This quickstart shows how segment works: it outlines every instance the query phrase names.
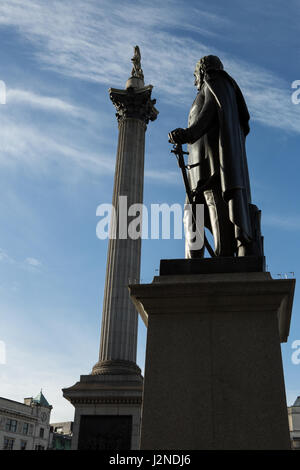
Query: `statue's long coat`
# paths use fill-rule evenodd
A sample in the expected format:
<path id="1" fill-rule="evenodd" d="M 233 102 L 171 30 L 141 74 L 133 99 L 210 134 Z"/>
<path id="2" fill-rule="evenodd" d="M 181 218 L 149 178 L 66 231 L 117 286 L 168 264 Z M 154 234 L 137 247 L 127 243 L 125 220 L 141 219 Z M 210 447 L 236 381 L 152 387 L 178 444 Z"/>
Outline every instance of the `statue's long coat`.
<path id="1" fill-rule="evenodd" d="M 235 81 L 223 70 L 206 73 L 204 82 L 190 110 L 188 126 L 186 130 L 186 139 L 189 144 L 189 165 L 201 163 L 188 172 L 192 190 L 196 188 L 199 181 L 201 185 L 214 175 L 220 186 L 224 200 L 228 203 L 228 208 L 230 220 L 235 226 L 235 237 L 247 243 L 252 238 L 249 208 L 251 201 L 249 178 L 245 147 L 245 138 L 249 131 L 249 113 L 241 91 Z"/>

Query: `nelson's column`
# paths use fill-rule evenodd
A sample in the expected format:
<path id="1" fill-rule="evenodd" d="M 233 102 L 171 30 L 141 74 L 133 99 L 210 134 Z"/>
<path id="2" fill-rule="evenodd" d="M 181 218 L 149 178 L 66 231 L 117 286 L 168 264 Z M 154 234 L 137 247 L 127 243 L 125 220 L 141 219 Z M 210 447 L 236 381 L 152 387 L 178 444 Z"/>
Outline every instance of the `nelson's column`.
<path id="1" fill-rule="evenodd" d="M 63 389 L 63 395 L 75 406 L 74 431 L 72 449 L 139 449 L 140 420 L 143 382 L 140 369 L 136 363 L 137 339 L 137 313 L 130 299 L 127 286 L 133 282 L 139 282 L 140 273 L 141 239 L 127 239 L 128 222 L 118 215 L 122 213 L 121 206 L 125 200 L 123 196 L 127 196 L 127 207 L 143 201 L 145 134 L 148 122 L 156 119 L 158 112 L 154 107 L 155 101 L 151 99 L 152 85 L 145 86 L 139 49 L 136 45 L 132 60 L 133 66 L 131 76 L 127 81 L 125 89 L 109 89 L 110 98 L 117 110 L 116 116 L 118 121 L 119 133 L 113 193 L 113 204 L 116 215 L 116 238 L 109 239 L 102 320 L 99 360 L 94 366 L 90 375 L 82 375 L 79 382 L 69 388 Z"/>

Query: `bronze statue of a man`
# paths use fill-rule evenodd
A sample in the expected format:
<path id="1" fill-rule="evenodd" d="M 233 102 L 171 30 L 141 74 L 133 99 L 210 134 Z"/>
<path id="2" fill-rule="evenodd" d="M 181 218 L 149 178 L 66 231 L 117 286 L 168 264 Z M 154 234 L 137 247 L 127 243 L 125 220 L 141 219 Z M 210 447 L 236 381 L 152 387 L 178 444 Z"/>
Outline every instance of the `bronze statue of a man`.
<path id="1" fill-rule="evenodd" d="M 250 188 L 245 146 L 245 139 L 249 131 L 249 113 L 241 91 L 234 79 L 224 70 L 222 63 L 218 57 L 211 55 L 202 58 L 196 65 L 194 76 L 198 93 L 190 110 L 187 129 L 174 129 L 169 135 L 170 142 L 180 144 L 188 143 L 189 161 L 190 170 L 188 176 L 195 203 L 204 203 L 204 224 L 213 233 L 216 256 L 234 256 L 263 255 L 262 240 L 260 233 L 260 211 L 251 202 Z M 197 251 L 193 250 L 186 253 L 186 257 L 204 257 L 204 248 Z"/>

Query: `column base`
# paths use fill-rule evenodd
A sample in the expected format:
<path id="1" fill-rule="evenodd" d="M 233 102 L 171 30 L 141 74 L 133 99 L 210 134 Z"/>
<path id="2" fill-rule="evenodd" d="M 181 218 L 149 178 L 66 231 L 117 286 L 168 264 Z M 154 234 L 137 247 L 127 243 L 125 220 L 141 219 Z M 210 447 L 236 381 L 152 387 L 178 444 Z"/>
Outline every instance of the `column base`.
<path id="1" fill-rule="evenodd" d="M 143 377 L 132 374 L 110 374 L 106 373 L 95 375 L 82 375 L 79 382 L 71 387 L 63 389 L 63 396 L 71 402 L 75 408 L 75 412 L 72 443 L 72 450 L 135 450 L 140 448 L 140 423 L 143 385 Z"/>
<path id="2" fill-rule="evenodd" d="M 103 375 L 101 374 L 118 375 L 136 375 L 137 377 L 141 377 L 141 369 L 137 365 L 137 364 L 131 361 L 117 360 L 104 360 L 97 362 L 94 366 L 92 370 L 92 375 Z"/>

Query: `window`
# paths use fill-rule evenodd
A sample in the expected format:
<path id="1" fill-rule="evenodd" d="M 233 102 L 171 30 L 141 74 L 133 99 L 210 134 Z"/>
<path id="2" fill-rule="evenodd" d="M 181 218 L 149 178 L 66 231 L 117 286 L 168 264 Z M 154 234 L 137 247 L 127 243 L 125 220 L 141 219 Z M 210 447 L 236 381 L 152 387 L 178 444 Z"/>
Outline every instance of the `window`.
<path id="1" fill-rule="evenodd" d="M 44 446 L 40 445 L 36 445 L 35 448 L 35 450 L 44 450 Z"/>
<path id="2" fill-rule="evenodd" d="M 10 438 L 4 436 L 4 443 L 3 450 L 11 450 L 13 449 L 14 439 Z"/>
<path id="3" fill-rule="evenodd" d="M 23 423 L 23 434 L 27 435 L 28 433 L 29 428 L 29 424 L 27 423 Z"/>
<path id="4" fill-rule="evenodd" d="M 40 438 L 43 438 L 44 436 L 44 428 L 40 428 L 40 433 L 39 434 Z"/>
<path id="5" fill-rule="evenodd" d="M 27 441 L 25 441 L 21 440 L 20 449 L 21 450 L 26 450 Z"/>
<path id="6" fill-rule="evenodd" d="M 16 432 L 17 426 L 17 422 L 16 420 L 8 419 L 7 418 L 6 425 L 6 431 L 15 432 Z"/>

